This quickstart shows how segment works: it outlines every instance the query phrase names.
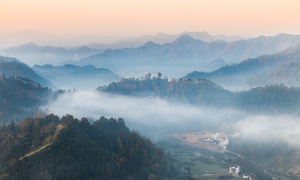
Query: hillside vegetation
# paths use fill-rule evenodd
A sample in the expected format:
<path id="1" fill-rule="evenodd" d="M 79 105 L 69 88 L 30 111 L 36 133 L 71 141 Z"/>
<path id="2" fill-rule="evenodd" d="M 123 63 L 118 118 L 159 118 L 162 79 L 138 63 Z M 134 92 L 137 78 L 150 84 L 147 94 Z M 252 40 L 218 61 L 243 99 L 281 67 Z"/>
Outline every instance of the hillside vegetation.
<path id="1" fill-rule="evenodd" d="M 50 88 L 54 88 L 54 85 L 50 82 L 44 78 L 39 75 L 35 72 L 27 65 L 21 62 L 17 59 L 8 57 L 0 56 L 0 73 L 1 75 L 4 74 L 7 76 L 18 76 L 32 80 L 32 81 L 40 83 L 42 86 L 46 86 Z"/>
<path id="2" fill-rule="evenodd" d="M 52 91 L 47 88 L 43 88 L 40 84 L 34 82 L 28 79 L 20 77 L 6 77 L 6 75 L 0 76 L 0 124 L 4 122 L 9 122 L 13 120 L 18 120 L 22 119 L 27 116 L 33 115 L 39 105 L 44 105 L 47 101 L 48 97 L 49 97 L 53 94 Z"/>
<path id="3" fill-rule="evenodd" d="M 115 94 L 129 95 L 134 96 L 157 96 L 168 99 L 173 100 L 180 100 L 185 102 L 201 104 L 216 104 L 223 105 L 227 103 L 227 98 L 234 94 L 215 84 L 210 81 L 204 79 L 204 80 L 193 81 L 187 80 L 181 80 L 177 81 L 173 79 L 170 83 L 167 79 L 157 78 L 147 78 L 146 76 L 146 80 L 142 80 L 131 78 L 126 79 L 124 78 L 119 82 L 110 84 L 106 87 L 99 87 L 98 90 Z"/>
<path id="4" fill-rule="evenodd" d="M 78 120 L 69 115 L 60 118 L 52 114 L 42 118 L 28 118 L 23 122 L 19 124 L 12 124 L 0 127 L 0 179 L 94 179 L 144 179 L 153 178 L 162 179 L 166 177 L 167 169 L 166 162 L 162 154 L 150 140 L 140 136 L 137 132 L 131 131 L 127 128 L 122 118 L 116 119 L 102 117 L 92 124 L 85 118 Z"/>
<path id="5" fill-rule="evenodd" d="M 224 89 L 209 80 L 201 79 L 194 81 L 190 79 L 186 80 L 181 79 L 177 81 L 174 79 L 171 81 L 157 77 L 151 78 L 146 76 L 146 78 L 141 80 L 132 78 L 125 79 L 123 78 L 120 82 L 108 84 L 110 86 L 99 87 L 98 90 L 103 92 L 140 97 L 152 96 L 156 96 L 170 100 L 177 100 L 182 102 L 186 102 L 198 105 L 207 105 L 229 107 L 234 107 L 240 109 L 261 112 L 276 112 L 299 113 L 300 101 L 300 88 L 294 87 L 289 88 L 283 85 L 275 85 L 253 88 L 247 91 L 232 92 Z"/>

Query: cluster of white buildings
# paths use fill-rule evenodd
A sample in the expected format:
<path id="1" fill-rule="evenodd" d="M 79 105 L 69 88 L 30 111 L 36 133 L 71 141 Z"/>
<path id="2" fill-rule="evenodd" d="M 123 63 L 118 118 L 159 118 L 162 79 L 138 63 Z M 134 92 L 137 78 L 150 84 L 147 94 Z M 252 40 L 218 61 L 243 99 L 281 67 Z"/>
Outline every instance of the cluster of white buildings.
<path id="1" fill-rule="evenodd" d="M 206 142 L 211 142 L 215 144 L 213 145 L 220 147 L 224 149 L 226 149 L 226 147 L 229 143 L 229 140 L 227 136 L 224 140 L 224 138 L 220 138 L 220 137 L 219 133 L 214 133 L 216 134 L 211 135 L 211 138 L 207 138 L 201 139 Z"/>
<path id="2" fill-rule="evenodd" d="M 210 136 L 212 137 L 208 138 L 203 138 L 202 140 L 206 142 L 212 142 L 214 145 L 224 149 L 226 149 L 226 147 L 229 143 L 229 140 L 227 136 L 224 138 L 220 138 L 220 134 L 218 132 L 216 133 Z M 237 132 L 231 135 L 229 136 L 233 137 L 237 137 L 239 136 L 239 132 Z"/>

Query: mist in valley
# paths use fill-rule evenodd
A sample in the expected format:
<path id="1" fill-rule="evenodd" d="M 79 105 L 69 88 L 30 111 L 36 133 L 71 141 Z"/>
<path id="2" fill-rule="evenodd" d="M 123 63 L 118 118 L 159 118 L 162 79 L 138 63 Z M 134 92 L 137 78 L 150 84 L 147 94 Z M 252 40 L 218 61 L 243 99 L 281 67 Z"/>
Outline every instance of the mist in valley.
<path id="1" fill-rule="evenodd" d="M 155 141 L 163 139 L 166 135 L 184 132 L 222 132 L 231 134 L 235 132 L 239 132 L 242 139 L 247 140 L 278 142 L 287 143 L 293 147 L 300 147 L 300 143 L 296 140 L 300 138 L 299 128 L 300 128 L 299 116 L 286 114 L 272 115 L 269 113 L 259 113 L 255 114 L 241 110 L 241 109 L 221 107 L 193 105 L 173 100 L 173 101 L 157 97 L 134 97 L 118 95 L 113 95 L 96 91 L 76 91 L 60 95 L 57 99 L 41 109 L 48 114 L 53 113 L 62 117 L 68 113 L 79 119 L 82 117 L 86 117 L 93 121 L 98 119 L 102 116 L 116 118 L 120 117 L 124 118 L 127 126 L 132 130 L 138 131 L 143 135 Z"/>

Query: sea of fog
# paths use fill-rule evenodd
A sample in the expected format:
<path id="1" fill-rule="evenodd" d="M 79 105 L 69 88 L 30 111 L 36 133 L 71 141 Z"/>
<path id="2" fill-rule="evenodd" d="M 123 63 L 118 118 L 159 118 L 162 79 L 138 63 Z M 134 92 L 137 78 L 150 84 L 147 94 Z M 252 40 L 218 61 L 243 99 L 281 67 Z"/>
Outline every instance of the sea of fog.
<path id="1" fill-rule="evenodd" d="M 133 97 L 116 95 L 112 95 L 95 91 L 77 91 L 70 93 L 62 94 L 54 101 L 41 109 L 47 113 L 53 113 L 59 116 L 70 114 L 77 118 L 86 117 L 92 120 L 97 120 L 102 116 L 115 118 L 122 117 L 125 121 L 126 125 L 132 130 L 136 130 L 153 140 L 157 140 L 163 135 L 181 132 L 194 132 L 198 131 L 213 132 L 226 132 L 228 133 L 239 132 L 242 138 L 252 138 L 264 140 L 282 140 L 294 146 L 300 146 L 299 140 L 300 136 L 300 121 L 299 116 L 285 115 L 277 115 L 253 114 L 236 109 L 228 108 L 220 108 L 205 106 L 199 106 L 166 100 L 156 97 Z"/>

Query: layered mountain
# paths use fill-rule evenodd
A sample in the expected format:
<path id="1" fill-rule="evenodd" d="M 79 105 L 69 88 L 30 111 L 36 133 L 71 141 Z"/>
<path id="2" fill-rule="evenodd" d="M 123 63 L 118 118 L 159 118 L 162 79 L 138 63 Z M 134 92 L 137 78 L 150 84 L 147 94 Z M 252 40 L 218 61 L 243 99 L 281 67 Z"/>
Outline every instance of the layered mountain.
<path id="1" fill-rule="evenodd" d="M 254 58 L 260 55 L 276 53 L 296 45 L 300 43 L 300 36 L 284 34 L 280 34 L 276 36 L 270 37 L 261 36 L 256 38 L 231 42 L 206 42 L 192 38 L 191 36 L 185 34 L 176 39 L 175 41 L 161 45 L 153 42 L 149 42 L 137 48 L 127 48 L 112 50 L 107 50 L 100 54 L 88 57 L 74 63 L 82 65 L 91 64 L 97 66 L 107 67 L 115 71 L 128 71 L 132 70 L 132 65 L 137 66 L 136 70 L 140 69 L 140 73 L 144 70 L 151 70 L 151 72 L 158 72 L 164 70 L 167 75 L 170 72 L 181 72 L 188 69 L 191 71 L 196 68 L 203 70 L 213 70 L 209 66 L 211 62 L 217 59 L 223 59 L 227 63 L 235 63 L 247 58 Z"/>
<path id="2" fill-rule="evenodd" d="M 250 59 L 245 60 L 239 63 L 234 64 L 225 66 L 214 71 L 208 73 L 195 71 L 183 77 L 187 79 L 190 78 L 195 80 L 201 78 L 206 78 L 225 86 L 237 84 L 247 84 L 252 86 L 265 85 L 277 83 L 278 84 L 282 83 L 290 85 L 300 85 L 296 79 L 297 75 L 298 76 L 300 55 L 300 45 L 290 49 L 271 55 L 265 55 Z"/>
<path id="3" fill-rule="evenodd" d="M 185 32 L 177 34 L 173 34 L 159 33 L 155 35 L 145 35 L 138 37 L 112 36 L 103 37 L 99 37 L 94 35 L 86 34 L 80 35 L 73 38 L 64 38 L 45 32 L 39 32 L 32 30 L 25 30 L 20 32 L 8 33 L 0 33 L 0 48 L 14 47 L 19 45 L 29 43 L 27 42 L 32 42 L 41 46 L 52 46 L 73 47 L 86 45 L 90 48 L 105 49 L 110 48 L 114 49 L 118 48 L 133 47 L 138 47 L 144 44 L 149 41 L 152 41 L 156 43 L 163 44 L 174 41 L 177 38 L 184 34 L 187 34 L 193 37 L 193 38 L 202 40 L 207 42 L 220 41 L 225 41 L 230 42 L 242 39 L 241 37 L 237 36 L 231 36 L 219 35 L 215 36 L 211 35 L 206 32 Z"/>
<path id="4" fill-rule="evenodd" d="M 111 82 L 120 80 L 121 78 L 110 70 L 103 68 L 96 68 L 91 65 L 81 66 L 77 66 L 68 64 L 63 66 L 41 65 L 43 66 L 35 65 L 33 68 L 36 72 L 45 77 L 55 84 L 55 86 L 61 89 L 83 89 L 85 90 L 90 89 L 94 89 L 100 85 L 105 85 Z"/>
<path id="5" fill-rule="evenodd" d="M 38 64 L 45 64 L 49 63 L 54 64 L 58 64 L 69 59 L 77 60 L 82 58 L 103 52 L 102 50 L 96 49 L 92 49 L 85 46 L 83 46 L 73 49 L 68 49 L 61 47 L 43 46 L 39 46 L 33 43 L 29 43 L 20 46 L 2 49 L 0 51 L 3 55 L 16 57 L 31 65 Z"/>
<path id="6" fill-rule="evenodd" d="M 52 83 L 41 76 L 39 75 L 34 71 L 27 65 L 21 62 L 17 59 L 8 57 L 0 56 L 0 71 L 1 75 L 3 74 L 8 77 L 10 76 L 26 78 L 31 80 L 32 81 L 39 83 L 43 86 L 45 87 L 46 86 L 50 88 L 54 88 L 55 87 Z"/>
<path id="7" fill-rule="evenodd" d="M 85 117 L 79 120 L 70 115 L 67 115 L 61 118 L 52 114 L 42 118 L 28 118 L 18 125 L 12 124 L 0 127 L 0 179 L 7 179 L 90 179 L 161 179 L 166 178 L 167 170 L 167 166 L 166 161 L 163 155 L 153 143 L 148 139 L 141 137 L 138 133 L 129 131 L 122 118 L 116 119 L 112 118 L 108 119 L 103 117 L 91 124 Z"/>
<path id="8" fill-rule="evenodd" d="M 181 36 L 184 35 L 188 35 L 195 39 L 201 40 L 207 42 L 223 42 L 221 41 L 230 42 L 237 41 L 242 39 L 241 37 L 237 36 L 229 36 L 221 35 L 213 36 L 206 32 L 188 32 L 186 31 L 181 33 L 173 35 L 164 33 L 159 33 L 153 36 L 154 35 L 146 35 L 135 38 L 131 38 L 127 39 L 119 40 L 113 43 L 106 44 L 100 43 L 93 43 L 87 44 L 88 47 L 101 49 L 108 48 L 117 49 L 129 47 L 136 48 L 143 45 L 148 42 L 150 41 L 158 44 L 162 44 L 169 43 L 175 40 Z"/>

